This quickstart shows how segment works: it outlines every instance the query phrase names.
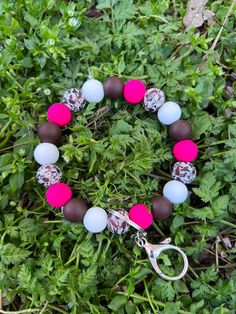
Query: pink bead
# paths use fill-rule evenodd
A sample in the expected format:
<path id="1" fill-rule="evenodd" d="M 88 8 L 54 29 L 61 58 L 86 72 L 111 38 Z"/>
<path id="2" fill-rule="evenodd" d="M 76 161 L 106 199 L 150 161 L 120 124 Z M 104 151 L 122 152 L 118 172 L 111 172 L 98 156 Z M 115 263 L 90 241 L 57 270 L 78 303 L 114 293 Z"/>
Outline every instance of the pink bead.
<path id="1" fill-rule="evenodd" d="M 189 140 L 183 140 L 178 142 L 174 145 L 173 152 L 174 156 L 176 160 L 184 162 L 190 162 L 196 159 L 198 154 L 198 148 L 196 144 L 193 141 Z"/>
<path id="2" fill-rule="evenodd" d="M 152 213 L 148 211 L 148 207 L 146 205 L 142 204 L 138 204 L 131 207 L 131 209 L 129 211 L 129 218 L 143 229 L 147 229 L 152 223 L 153 219 Z"/>
<path id="3" fill-rule="evenodd" d="M 132 104 L 136 104 L 142 101 L 144 97 L 146 91 L 146 87 L 144 83 L 142 81 L 138 80 L 131 80 L 127 82 L 124 87 L 124 97 L 126 101 Z"/>
<path id="4" fill-rule="evenodd" d="M 72 192 L 70 188 L 67 184 L 63 183 L 58 183 L 51 185 L 48 189 L 46 193 L 46 199 L 49 204 L 50 205 L 54 207 L 59 208 L 63 206 L 70 200 L 72 196 Z"/>
<path id="5" fill-rule="evenodd" d="M 64 126 L 68 124 L 71 121 L 72 117 L 71 111 L 68 108 L 65 104 L 55 103 L 48 108 L 48 120 L 60 126 Z"/>

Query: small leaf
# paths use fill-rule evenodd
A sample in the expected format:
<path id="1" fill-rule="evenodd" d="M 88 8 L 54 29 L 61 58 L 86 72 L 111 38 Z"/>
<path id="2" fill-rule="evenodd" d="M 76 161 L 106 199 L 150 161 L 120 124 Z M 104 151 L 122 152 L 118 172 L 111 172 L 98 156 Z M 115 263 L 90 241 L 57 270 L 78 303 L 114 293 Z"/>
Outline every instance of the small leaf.
<path id="1" fill-rule="evenodd" d="M 172 225 L 174 229 L 176 229 L 180 227 L 182 224 L 183 226 L 184 221 L 184 217 L 179 215 L 176 215 L 173 220 Z"/>
<path id="2" fill-rule="evenodd" d="M 12 190 L 12 192 L 14 192 L 18 190 L 23 186 L 24 182 L 24 173 L 22 172 L 20 173 L 16 173 L 10 176 L 9 181 L 10 186 Z"/>
<path id="3" fill-rule="evenodd" d="M 123 306 L 127 304 L 128 298 L 126 296 L 120 295 L 116 295 L 118 296 L 115 296 L 112 300 L 108 305 L 108 306 L 111 310 L 116 311 L 122 307 Z"/>
<path id="4" fill-rule="evenodd" d="M 199 313 L 199 311 L 204 305 L 204 300 L 202 300 L 196 303 L 194 303 L 190 306 L 190 310 L 191 314 L 198 313 Z"/>

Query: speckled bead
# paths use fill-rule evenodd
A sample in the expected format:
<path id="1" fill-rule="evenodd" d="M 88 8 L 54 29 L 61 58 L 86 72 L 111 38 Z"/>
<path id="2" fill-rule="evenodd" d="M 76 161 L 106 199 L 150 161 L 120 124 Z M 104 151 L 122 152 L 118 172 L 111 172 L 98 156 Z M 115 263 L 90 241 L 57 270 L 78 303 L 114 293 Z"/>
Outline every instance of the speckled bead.
<path id="1" fill-rule="evenodd" d="M 173 179 L 180 181 L 186 184 L 190 184 L 196 177 L 197 171 L 196 173 L 196 169 L 191 162 L 176 162 L 174 165 L 172 172 L 172 175 Z"/>
<path id="2" fill-rule="evenodd" d="M 75 88 L 71 88 L 67 90 L 66 90 L 64 94 L 62 99 L 62 103 L 66 104 L 69 109 L 74 112 L 77 112 L 81 110 L 85 107 L 86 103 L 86 101 L 81 91 Z"/>
<path id="3" fill-rule="evenodd" d="M 39 183 L 43 185 L 44 185 L 45 188 L 47 188 L 54 184 L 59 182 L 60 181 L 62 177 L 62 173 L 60 169 L 56 165 L 52 164 L 48 164 L 46 165 L 42 165 L 38 170 L 36 174 L 36 178 L 38 182 Z"/>
<path id="4" fill-rule="evenodd" d="M 108 217 L 108 222 L 107 226 L 109 230 L 113 233 L 122 234 L 128 231 L 130 225 L 125 221 L 119 218 L 113 214 L 109 212 Z M 122 215 L 127 218 L 129 218 L 128 212 L 126 210 L 119 208 L 114 210 L 118 211 L 121 215 Z"/>
<path id="5" fill-rule="evenodd" d="M 149 112 L 157 112 L 160 107 L 165 103 L 165 97 L 164 93 L 160 90 L 156 88 L 151 88 L 147 90 L 144 96 L 143 105 L 144 109 Z"/>

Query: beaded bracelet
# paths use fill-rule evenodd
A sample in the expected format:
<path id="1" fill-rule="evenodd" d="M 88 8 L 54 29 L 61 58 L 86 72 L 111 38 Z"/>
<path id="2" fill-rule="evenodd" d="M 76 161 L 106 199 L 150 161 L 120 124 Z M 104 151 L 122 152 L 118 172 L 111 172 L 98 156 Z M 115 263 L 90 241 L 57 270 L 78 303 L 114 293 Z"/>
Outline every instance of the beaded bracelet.
<path id="1" fill-rule="evenodd" d="M 116 77 L 109 77 L 104 84 L 97 80 L 90 78 L 84 83 L 81 90 L 74 88 L 67 90 L 64 94 L 61 103 L 56 103 L 50 106 L 47 113 L 48 121 L 38 127 L 37 132 L 40 139 L 43 143 L 39 144 L 34 151 L 34 158 L 41 166 L 38 170 L 36 176 L 37 180 L 47 188 L 46 197 L 47 202 L 52 206 L 57 208 L 61 208 L 65 219 L 72 222 L 79 222 L 83 221 L 85 228 L 90 232 L 96 233 L 102 231 L 107 227 L 111 232 L 121 234 L 128 231 L 131 222 L 138 226 L 143 230 L 148 228 L 152 223 L 153 219 L 157 220 L 168 218 L 172 212 L 172 204 L 180 204 L 186 200 L 188 196 L 188 190 L 186 185 L 192 182 L 196 176 L 196 170 L 191 162 L 196 159 L 198 152 L 197 145 L 191 140 L 192 134 L 192 129 L 190 124 L 186 121 L 181 119 L 181 107 L 176 103 L 171 101 L 165 102 L 165 96 L 163 92 L 157 88 L 151 88 L 147 90 L 145 84 L 139 80 L 130 80 L 124 84 L 120 78 Z M 123 209 L 116 209 L 108 213 L 103 209 L 99 207 L 92 207 L 88 209 L 85 200 L 76 198 L 72 198 L 72 192 L 70 188 L 67 184 L 60 182 L 62 176 L 62 172 L 55 164 L 59 157 L 59 153 L 58 149 L 55 145 L 60 139 L 62 135 L 61 127 L 69 124 L 72 118 L 71 112 L 77 112 L 84 108 L 87 102 L 97 103 L 102 101 L 105 96 L 114 100 L 123 97 L 129 103 L 133 105 L 141 103 L 146 111 L 151 112 L 157 112 L 158 119 L 162 124 L 170 126 L 168 132 L 170 137 L 176 142 L 173 149 L 173 155 L 177 161 L 174 165 L 172 172 L 173 179 L 165 184 L 163 190 L 163 196 L 158 196 L 151 199 L 152 207 L 151 213 L 145 204 L 135 204 L 128 212 Z"/>

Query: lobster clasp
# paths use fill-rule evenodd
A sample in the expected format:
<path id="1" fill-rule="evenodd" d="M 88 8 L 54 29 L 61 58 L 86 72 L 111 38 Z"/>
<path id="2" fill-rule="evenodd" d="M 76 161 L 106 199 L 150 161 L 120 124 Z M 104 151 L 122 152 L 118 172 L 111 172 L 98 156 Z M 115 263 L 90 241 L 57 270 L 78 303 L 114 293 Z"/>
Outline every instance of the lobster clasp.
<path id="1" fill-rule="evenodd" d="M 161 241 L 160 244 L 154 245 L 148 242 L 144 236 L 137 234 L 135 238 L 135 241 L 138 246 L 143 247 L 144 247 L 146 251 L 150 261 L 154 269 L 160 277 L 166 280 L 173 281 L 180 279 L 185 275 L 188 269 L 188 261 L 187 257 L 183 251 L 178 247 L 170 244 L 171 240 L 170 238 L 165 239 L 162 243 Z M 162 252 L 167 250 L 174 250 L 178 252 L 182 257 L 183 259 L 184 265 L 183 269 L 179 275 L 171 277 L 163 273 L 158 265 L 157 260 L 157 259 Z"/>

